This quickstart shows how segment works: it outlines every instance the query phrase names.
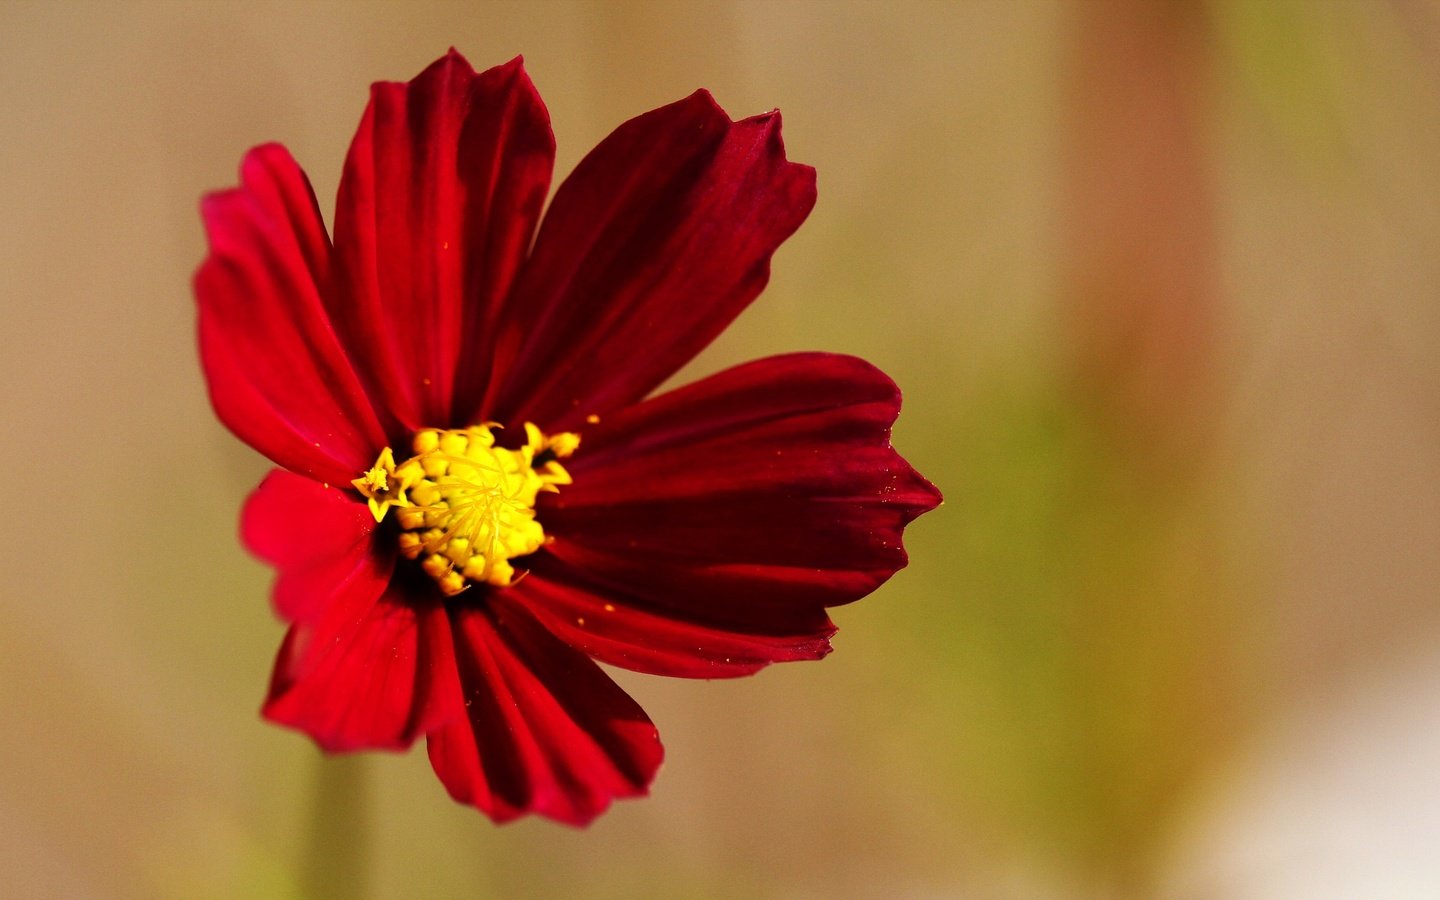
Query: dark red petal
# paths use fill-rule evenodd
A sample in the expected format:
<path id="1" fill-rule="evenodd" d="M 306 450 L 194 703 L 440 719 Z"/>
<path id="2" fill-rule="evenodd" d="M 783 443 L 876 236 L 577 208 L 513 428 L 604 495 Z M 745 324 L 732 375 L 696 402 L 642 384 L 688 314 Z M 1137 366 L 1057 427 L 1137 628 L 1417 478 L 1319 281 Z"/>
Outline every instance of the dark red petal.
<path id="1" fill-rule="evenodd" d="M 241 518 L 241 539 L 253 554 L 277 567 L 273 598 L 277 613 L 287 621 L 314 621 L 338 598 L 355 594 L 372 601 L 386 589 L 396 559 L 391 543 L 374 541 L 375 521 L 367 506 L 351 494 L 280 469 L 270 473 L 247 500 Z"/>
<path id="2" fill-rule="evenodd" d="M 778 112 L 734 122 L 702 91 L 625 123 L 589 154 L 557 191 L 507 308 L 494 388 L 478 414 L 514 425 L 529 419 L 552 431 L 576 427 L 591 413 L 602 414 L 642 398 L 708 344 L 758 294 L 768 280 L 770 256 L 807 216 L 815 200 L 814 169 L 785 161 Z"/>
<path id="3" fill-rule="evenodd" d="M 372 409 L 335 336 L 321 299 L 328 290 L 329 243 L 308 180 L 283 147 L 267 144 L 248 153 L 241 166 L 241 187 L 208 196 L 201 204 L 211 250 L 195 276 L 201 356 L 213 404 L 220 419 L 239 437 L 284 467 L 322 481 L 340 482 L 371 466 L 385 439 Z"/>
<path id="4" fill-rule="evenodd" d="M 664 754 L 656 730 L 643 711 L 588 658 L 559 641 L 513 604 L 493 601 L 483 608 L 463 608 L 452 612 L 457 661 L 467 718 L 429 735 L 429 756 L 437 774 L 455 800 L 476 806 L 498 822 L 534 813 L 575 825 L 587 823 L 606 809 L 613 798 L 644 795 Z"/>
<path id="5" fill-rule="evenodd" d="M 861 360 L 832 354 L 793 354 L 742 365 L 608 417 L 584 433 L 580 451 L 567 464 L 575 483 L 542 498 L 539 515 L 553 542 L 532 562 L 536 576 L 589 590 L 635 618 L 613 647 L 559 621 L 580 601 L 539 591 L 541 615 L 564 637 L 609 662 L 641 668 L 657 663 L 620 645 L 643 641 L 637 622 L 660 615 L 741 637 L 754 635 L 756 659 L 767 645 L 776 661 L 818 655 L 830 628 L 822 608 L 863 597 L 905 565 L 903 525 L 940 502 L 939 493 L 890 448 L 889 429 L 899 409 L 900 393 L 885 375 Z M 703 673 L 716 654 L 700 644 L 695 657 L 696 670 Z M 681 675 L 682 664 L 670 659 L 669 670 Z"/>
<path id="6" fill-rule="evenodd" d="M 279 653 L 263 714 L 267 719 L 306 732 L 326 751 L 337 752 L 364 749 L 404 749 L 421 734 L 442 727 L 459 715 L 452 637 L 442 601 L 437 597 L 411 596 L 394 586 L 376 599 L 349 594 L 326 610 L 315 624 L 293 626 Z"/>
<path id="7" fill-rule="evenodd" d="M 477 382 L 488 374 L 488 349 L 500 300 L 506 295 L 532 237 L 549 184 L 555 146 L 547 112 L 518 59 L 477 75 L 463 57 L 453 50 L 408 83 L 377 83 L 351 146 L 339 190 L 335 223 L 338 278 L 346 289 L 336 297 L 335 313 L 342 335 L 371 392 L 390 412 L 389 426 L 407 433 L 422 427 L 461 424 L 452 411 L 459 390 L 470 412 L 484 386 Z"/>
<path id="8" fill-rule="evenodd" d="M 820 606 L 752 618 L 765 621 L 748 621 L 720 607 L 713 611 L 669 608 L 626 592 L 624 588 L 590 584 L 575 570 L 543 556 L 535 560 L 536 569 L 506 592 L 507 601 L 522 605 L 560 639 L 601 661 L 650 674 L 696 678 L 720 678 L 747 675 L 773 662 L 823 658 L 830 650 L 829 639 L 836 629 Z M 687 579 L 708 578 L 713 572 L 701 569 Z M 683 583 L 674 588 L 683 595 L 692 585 Z"/>

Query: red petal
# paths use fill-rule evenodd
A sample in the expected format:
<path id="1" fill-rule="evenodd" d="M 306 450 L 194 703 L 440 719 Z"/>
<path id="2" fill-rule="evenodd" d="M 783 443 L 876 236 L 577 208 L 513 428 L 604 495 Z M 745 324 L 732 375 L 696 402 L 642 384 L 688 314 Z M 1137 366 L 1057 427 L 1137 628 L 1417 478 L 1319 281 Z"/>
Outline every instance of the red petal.
<path id="1" fill-rule="evenodd" d="M 720 678 L 747 675 L 773 662 L 823 658 L 830 650 L 829 639 L 836 629 L 819 605 L 803 610 L 780 610 L 778 615 L 753 617 L 766 631 L 754 631 L 756 622 L 732 615 L 722 604 L 713 611 L 667 608 L 626 592 L 623 587 L 589 584 L 570 567 L 560 566 L 542 556 L 535 560 L 536 569 L 506 592 L 508 601 L 521 604 L 560 639 L 603 662 L 650 674 L 696 678 Z M 712 570 L 695 571 L 688 580 L 712 577 Z M 673 587 L 682 596 L 692 585 L 683 583 Z"/>
<path id="2" fill-rule="evenodd" d="M 547 113 L 519 59 L 477 75 L 463 57 L 453 50 L 408 83 L 377 83 L 350 149 L 338 195 L 335 229 L 338 276 L 345 286 L 335 310 L 345 341 L 371 390 L 406 434 L 422 427 L 461 424 L 452 411 L 458 388 L 470 412 L 482 388 L 473 382 L 488 375 L 488 348 L 499 303 L 506 294 L 532 237 L 548 186 L 555 148 Z"/>
<path id="3" fill-rule="evenodd" d="M 241 540 L 254 554 L 278 568 L 273 597 L 277 613 L 287 621 L 314 621 L 339 598 L 357 595 L 371 602 L 386 589 L 396 557 L 390 544 L 371 539 L 377 525 L 367 506 L 340 490 L 282 470 L 272 471 L 247 500 L 241 519 Z"/>
<path id="4" fill-rule="evenodd" d="M 483 608 L 465 608 L 452 613 L 458 666 L 467 718 L 429 736 L 429 755 L 435 771 L 456 801 L 476 806 L 498 822 L 533 812 L 574 825 L 586 824 L 606 809 L 613 798 L 645 794 L 663 755 L 656 730 L 643 711 L 588 658 L 560 642 L 510 602 L 494 602 Z"/>
<path id="5" fill-rule="evenodd" d="M 658 616 L 730 633 L 733 641 L 753 637 L 752 654 L 738 669 L 759 661 L 767 647 L 773 660 L 817 657 L 830 630 L 822 608 L 863 597 L 905 564 L 903 525 L 940 502 L 939 493 L 890 448 L 889 429 L 899 409 L 900 393 L 885 375 L 859 359 L 829 354 L 794 354 L 743 365 L 608 417 L 584 434 L 581 450 L 567 464 L 575 483 L 542 498 L 539 517 L 554 540 L 533 564 L 542 579 L 574 582 L 583 571 L 582 589 L 603 597 L 631 618 L 610 644 L 603 635 L 562 622 L 582 601 L 540 590 L 539 614 L 564 638 L 618 665 L 686 674 L 680 660 L 646 655 L 625 646 L 644 642 L 639 623 Z M 694 656 L 695 673 L 739 674 L 713 670 L 717 652 L 701 642 Z M 684 648 L 671 634 L 657 632 L 656 646 Z"/>
<path id="6" fill-rule="evenodd" d="M 267 719 L 308 733 L 325 751 L 336 752 L 364 749 L 404 749 L 421 734 L 446 725 L 459 711 L 450 627 L 442 602 L 436 598 L 410 596 L 394 586 L 378 598 L 363 599 L 359 594 L 347 596 L 327 609 L 315 625 L 294 625 L 280 651 L 263 713 Z"/>
<path id="7" fill-rule="evenodd" d="M 703 91 L 625 123 L 589 154 L 558 190 L 506 310 L 505 344 L 497 352 L 497 382 L 481 416 L 511 423 L 531 420 L 552 431 L 575 427 L 590 413 L 606 413 L 642 398 L 708 344 L 758 294 L 768 280 L 770 255 L 806 218 L 815 198 L 814 169 L 785 161 L 778 112 L 734 122 Z"/>
<path id="8" fill-rule="evenodd" d="M 371 407 L 334 334 L 321 300 L 328 289 L 329 244 L 308 180 L 283 147 L 269 144 L 250 151 L 241 165 L 241 187 L 208 196 L 201 206 L 210 241 L 210 254 L 195 275 L 201 355 L 213 404 L 220 419 L 238 436 L 280 465 L 319 480 L 341 481 L 372 465 L 384 438 Z"/>

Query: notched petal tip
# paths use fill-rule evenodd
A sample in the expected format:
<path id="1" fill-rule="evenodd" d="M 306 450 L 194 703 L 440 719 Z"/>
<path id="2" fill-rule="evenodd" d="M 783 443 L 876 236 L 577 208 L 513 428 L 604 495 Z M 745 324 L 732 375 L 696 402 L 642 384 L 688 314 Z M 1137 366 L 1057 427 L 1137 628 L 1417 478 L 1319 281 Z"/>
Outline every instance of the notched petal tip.
<path id="1" fill-rule="evenodd" d="M 904 505 L 901 517 L 902 525 L 907 525 L 920 516 L 943 505 L 944 499 L 941 491 L 912 465 L 891 448 L 900 464 L 892 477 L 892 483 L 887 489 L 887 493 L 897 498 L 897 502 Z"/>
<path id="2" fill-rule="evenodd" d="M 773 108 L 768 111 L 752 115 L 736 121 L 736 124 L 759 126 L 778 134 L 782 127 L 782 117 L 779 108 Z"/>
<path id="3" fill-rule="evenodd" d="M 533 103 L 543 107 L 543 103 L 525 66 L 523 55 L 518 54 L 508 61 L 476 74 L 474 78 L 480 81 L 490 78 L 502 79 L 510 91 L 518 90 L 526 92 L 533 96 Z M 553 153 L 553 133 L 550 137 Z"/>
<path id="4" fill-rule="evenodd" d="M 294 164 L 293 156 L 285 145 L 277 141 L 267 141 L 252 147 L 243 155 L 239 167 L 239 172 L 242 183 L 249 183 L 254 179 L 250 174 L 256 166 L 264 167 L 268 171 L 282 165 L 286 166 Z"/>
<path id="5" fill-rule="evenodd" d="M 770 111 L 733 122 L 732 128 L 741 130 L 756 129 L 758 133 L 755 144 L 764 148 L 764 152 L 777 161 L 783 174 L 778 183 L 780 188 L 788 194 L 790 201 L 797 210 L 801 210 L 800 221 L 807 217 L 814 206 L 817 196 L 817 173 L 813 166 L 791 160 L 788 156 L 783 135 L 783 123 L 779 108 Z"/>
<path id="6" fill-rule="evenodd" d="M 778 130 L 780 126 L 780 111 L 778 107 L 768 111 L 737 119 L 731 116 L 708 88 L 696 88 L 692 93 L 670 105 L 674 107 L 695 106 L 715 115 L 723 117 L 733 125 L 765 125 L 773 121 L 773 127 Z"/>
<path id="7" fill-rule="evenodd" d="M 447 53 L 430 64 L 408 83 L 413 84 L 425 80 L 429 77 L 437 77 L 435 73 L 444 72 L 455 72 L 465 77 L 473 76 L 475 72 L 474 68 L 465 56 L 452 46 Z"/>
<path id="8" fill-rule="evenodd" d="M 276 241 L 279 231 L 291 230 L 307 263 L 314 268 L 323 268 L 322 254 L 328 255 L 329 246 L 308 176 L 283 144 L 273 141 L 256 145 L 244 153 L 237 167 L 238 185 L 203 193 L 200 202 L 200 213 L 207 235 L 207 245 L 213 256 L 221 245 L 246 254 L 253 254 L 257 251 L 256 236 Z"/>
<path id="9" fill-rule="evenodd" d="M 892 474 L 892 482 L 889 491 L 907 499 L 910 510 L 904 520 L 907 524 L 915 518 L 943 504 L 943 496 L 940 490 L 899 453 L 892 442 L 892 432 L 903 406 L 903 393 L 897 383 L 879 367 L 861 358 L 842 354 L 813 353 L 815 357 L 826 357 L 849 369 L 847 377 L 855 383 L 867 385 L 869 400 L 887 405 L 890 411 L 884 433 L 886 443 L 898 463 Z"/>
<path id="10" fill-rule="evenodd" d="M 678 106 L 683 105 L 694 105 L 702 107 L 724 116 L 728 119 L 728 115 L 707 88 L 698 88 L 681 100 L 672 105 Z"/>
<path id="11" fill-rule="evenodd" d="M 251 147 L 241 157 L 236 169 L 238 187 L 215 190 L 202 195 L 202 202 L 213 195 L 227 193 L 254 186 L 257 167 L 262 167 L 264 171 L 274 171 L 280 164 L 295 165 L 293 157 L 285 146 L 277 141 L 268 141 Z"/>
<path id="12" fill-rule="evenodd" d="M 778 107 L 765 112 L 737 119 L 732 117 L 714 97 L 708 89 L 700 88 L 683 100 L 673 105 L 691 104 L 701 107 L 711 114 L 726 120 L 732 128 L 738 127 L 744 129 L 759 128 L 762 137 L 780 157 L 795 169 L 807 172 L 813 182 L 815 170 L 811 166 L 789 160 L 786 156 L 783 135 L 783 115 Z"/>
<path id="13" fill-rule="evenodd" d="M 476 70 L 465 55 L 452 45 L 445 54 L 428 65 L 418 74 L 407 82 L 389 81 L 379 81 L 372 84 L 372 88 L 382 85 L 392 85 L 401 87 L 422 85 L 430 79 L 449 76 L 467 80 L 504 73 L 513 77 L 526 75 L 523 54 L 518 54 L 507 61 L 482 72 Z"/>

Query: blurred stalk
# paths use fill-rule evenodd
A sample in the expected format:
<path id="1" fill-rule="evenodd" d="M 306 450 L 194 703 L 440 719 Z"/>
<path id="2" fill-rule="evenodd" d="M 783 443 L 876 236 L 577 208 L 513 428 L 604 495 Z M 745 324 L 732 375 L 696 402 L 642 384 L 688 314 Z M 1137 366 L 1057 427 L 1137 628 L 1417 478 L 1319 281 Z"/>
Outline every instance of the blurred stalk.
<path id="1" fill-rule="evenodd" d="M 368 897 L 370 847 L 367 841 L 367 824 L 369 801 L 366 759 L 357 754 L 317 757 L 315 785 L 305 848 L 301 866 L 301 885 L 304 897 L 319 900 Z"/>
<path id="2" fill-rule="evenodd" d="M 1056 775 L 1066 839 L 1101 895 L 1146 895 L 1153 858 L 1197 773 L 1216 756 L 1236 722 L 1229 659 L 1233 620 L 1223 579 L 1210 469 L 1220 385 L 1219 355 L 1222 327 L 1215 197 L 1207 155 L 1213 43 L 1205 6 L 1186 0 L 1109 0 L 1074 5 L 1065 98 L 1061 286 L 1070 371 L 1062 395 L 1074 416 L 1067 439 L 1085 449 L 1060 510 L 1069 536 L 1066 667 L 1070 759 Z"/>
<path id="3" fill-rule="evenodd" d="M 1171 0 L 1094 0 L 1069 6 L 1062 73 L 1058 371 L 1046 372 L 1028 358 L 1001 379 L 1005 386 L 980 401 L 958 428 L 967 484 L 949 492 L 961 521 L 963 602 L 937 606 L 925 623 L 954 676 L 936 695 L 954 713 L 945 744 L 964 754 L 964 806 L 998 823 L 1014 871 L 1053 873 L 1061 896 L 1153 897 L 1156 862 L 1201 773 L 1223 753 L 1242 716 L 1235 637 L 1239 633 L 1214 447 L 1222 387 L 1222 334 L 1215 198 L 1207 158 L 1212 53 L 1205 7 Z"/>
<path id="4" fill-rule="evenodd" d="M 1115 446 L 1137 473 L 1184 480 L 1194 472 L 1209 442 L 1214 421 L 1220 324 L 1218 248 L 1214 192 L 1206 157 L 1213 44 L 1206 6 L 1191 0 L 1098 0 L 1073 6 L 1064 105 L 1061 259 L 1062 303 L 1077 394 L 1115 439 Z"/>

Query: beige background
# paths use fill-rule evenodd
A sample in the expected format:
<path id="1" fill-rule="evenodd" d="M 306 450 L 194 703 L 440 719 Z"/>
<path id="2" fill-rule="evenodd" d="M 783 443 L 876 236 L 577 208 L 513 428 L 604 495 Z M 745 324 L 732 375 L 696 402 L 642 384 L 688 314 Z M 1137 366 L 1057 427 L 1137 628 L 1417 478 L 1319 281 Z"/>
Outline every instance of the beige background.
<path id="1" fill-rule="evenodd" d="M 1432 765 L 1440 738 L 1440 363 L 1440 13 L 1429 3 L 864 2 L 548 3 L 48 3 L 0 1 L 0 449 L 8 461 L 0 633 L 0 855 L 8 896 L 1093 896 L 1272 897 L 1440 892 L 1440 783 Z M 857 352 L 885 368 L 907 392 L 895 444 L 946 492 L 948 504 L 911 528 L 912 566 L 868 600 L 838 611 L 837 652 L 823 663 L 776 667 L 746 681 L 703 683 L 619 675 L 659 725 L 669 753 L 651 799 L 621 804 L 586 832 L 535 821 L 499 828 L 447 799 L 420 752 L 325 761 L 301 736 L 260 723 L 256 711 L 281 630 L 264 601 L 269 575 L 234 540 L 236 509 L 267 465 L 213 421 L 195 359 L 189 277 L 204 251 L 197 197 L 231 182 L 245 148 L 280 139 L 307 168 L 328 215 L 344 152 L 373 79 L 408 79 L 453 43 L 479 68 L 522 54 L 555 122 L 560 175 L 621 120 L 706 86 L 734 116 L 781 107 L 790 156 L 819 168 L 820 199 L 812 218 L 778 255 L 768 292 L 685 376 L 793 348 Z"/>

